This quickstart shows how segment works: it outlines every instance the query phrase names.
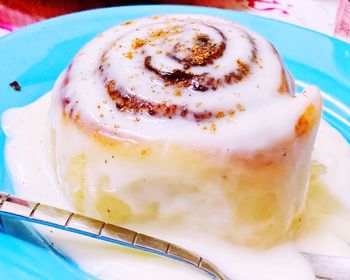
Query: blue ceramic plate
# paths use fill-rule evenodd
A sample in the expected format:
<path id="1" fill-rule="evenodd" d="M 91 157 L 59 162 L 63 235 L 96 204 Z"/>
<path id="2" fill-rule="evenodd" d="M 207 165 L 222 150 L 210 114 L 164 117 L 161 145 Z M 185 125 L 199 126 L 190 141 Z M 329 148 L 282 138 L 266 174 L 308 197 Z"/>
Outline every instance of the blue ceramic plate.
<path id="1" fill-rule="evenodd" d="M 63 16 L 35 24 L 6 36 L 0 40 L 0 116 L 7 108 L 22 106 L 32 102 L 50 89 L 61 71 L 66 67 L 73 56 L 84 44 L 100 32 L 121 22 L 155 14 L 178 13 L 189 13 L 213 15 L 229 19 L 249 27 L 267 38 L 276 46 L 295 78 L 304 82 L 317 85 L 326 93 L 325 102 L 324 118 L 342 133 L 350 143 L 349 115 L 350 107 L 350 45 L 327 36 L 281 22 L 226 10 L 183 6 L 130 6 L 126 7 L 95 10 Z M 93 279 L 93 277 L 83 272 L 71 260 L 60 254 L 36 233 L 31 226 L 27 227 L 20 223 L 3 219 L 0 225 L 0 279 Z M 0 190 L 12 192 L 11 184 L 7 176 L 3 154 L 5 137 L 3 132 L 0 128 Z M 22 85 L 22 91 L 16 93 L 8 84 L 16 79 Z"/>

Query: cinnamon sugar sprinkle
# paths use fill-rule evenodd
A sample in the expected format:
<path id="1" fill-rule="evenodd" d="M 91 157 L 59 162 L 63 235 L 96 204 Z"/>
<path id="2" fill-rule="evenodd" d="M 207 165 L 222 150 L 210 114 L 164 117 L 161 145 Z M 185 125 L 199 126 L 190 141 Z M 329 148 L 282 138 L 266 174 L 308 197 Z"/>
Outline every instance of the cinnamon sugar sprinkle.
<path id="1" fill-rule="evenodd" d="M 142 47 L 149 42 L 148 40 L 137 38 L 136 37 L 133 41 L 132 46 L 133 49 L 137 49 Z"/>

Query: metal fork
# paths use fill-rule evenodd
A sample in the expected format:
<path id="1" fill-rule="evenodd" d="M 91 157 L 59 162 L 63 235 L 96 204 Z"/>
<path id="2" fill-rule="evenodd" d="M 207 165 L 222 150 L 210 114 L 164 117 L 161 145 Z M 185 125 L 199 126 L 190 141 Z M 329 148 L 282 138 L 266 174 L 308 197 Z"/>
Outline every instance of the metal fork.
<path id="1" fill-rule="evenodd" d="M 15 196 L 0 192 L 0 214 L 13 218 L 60 229 L 91 237 L 97 239 L 125 246 L 163 256 L 189 264 L 205 272 L 210 276 L 220 280 L 230 280 L 216 266 L 198 255 L 184 248 L 160 239 L 101 221 L 51 206 L 35 202 L 24 200 Z M 350 280 L 350 258 L 332 257 L 306 253 L 303 254 L 313 267 L 318 279 L 335 280 Z"/>

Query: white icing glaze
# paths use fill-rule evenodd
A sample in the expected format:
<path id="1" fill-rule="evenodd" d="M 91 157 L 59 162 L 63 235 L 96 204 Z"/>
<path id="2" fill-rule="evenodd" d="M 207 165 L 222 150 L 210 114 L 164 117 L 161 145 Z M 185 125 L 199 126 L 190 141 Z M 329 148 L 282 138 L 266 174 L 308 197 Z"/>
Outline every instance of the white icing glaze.
<path id="1" fill-rule="evenodd" d="M 281 93 L 281 83 L 290 88 L 292 82 L 273 46 L 260 36 L 231 22 L 216 18 L 193 15 L 171 15 L 143 19 L 115 27 L 99 35 L 81 50 L 55 84 L 50 112 L 54 154 L 57 159 L 52 161 L 46 158 L 48 149 L 44 120 L 48 105 L 46 98 L 22 111 L 5 114 L 4 128 L 8 136 L 14 138 L 8 145 L 7 156 L 11 172 L 17 175 L 13 179 L 21 194 L 28 198 L 69 208 L 59 189 L 66 183 L 69 192 L 77 186 L 69 182 L 69 174 L 79 175 L 81 170 L 88 175 L 80 176 L 84 182 L 85 213 L 92 213 L 99 190 L 108 193 L 120 191 L 122 200 L 124 184 L 129 180 L 147 179 L 161 175 L 171 179 L 175 168 L 156 170 L 153 165 L 137 160 L 129 162 L 128 157 L 113 160 L 108 166 L 106 157 L 111 157 L 110 149 L 97 148 L 98 141 L 92 136 L 76 128 L 82 126 L 89 132 L 99 133 L 108 137 L 141 142 L 146 139 L 162 142 L 165 161 L 167 144 L 188 144 L 215 153 L 218 149 L 228 154 L 256 152 L 266 148 L 276 149 L 282 143 L 289 153 L 274 149 L 273 164 L 287 169 L 279 186 L 287 230 L 304 207 L 310 152 L 317 129 L 321 98 L 317 88 L 309 87 L 298 96 L 293 96 L 285 91 Z M 232 279 L 265 279 L 295 279 L 312 279 L 313 275 L 305 260 L 298 254 L 294 244 L 287 244 L 262 252 L 236 247 L 210 231 L 195 229 L 197 223 L 192 223 L 195 227 L 165 227 L 157 223 L 148 222 L 141 224 L 128 224 L 133 228 L 179 244 L 197 252 L 219 266 Z M 74 258 L 90 271 L 107 279 L 117 274 L 124 279 L 135 278 L 135 271 L 132 267 L 136 262 L 140 268 L 146 261 L 143 257 L 118 250 L 105 258 L 106 251 L 101 251 L 98 244 L 95 252 L 101 256 L 100 260 L 90 260 L 86 248 L 65 246 L 61 235 L 55 234 L 52 238 Z M 126 106 L 116 106 L 115 94 L 122 94 L 124 104 L 126 95 L 154 104 L 185 106 L 193 114 L 169 117 L 148 111 L 136 112 Z M 207 203 L 215 200 L 211 198 L 219 188 L 208 180 L 206 185 L 200 185 L 203 196 L 206 189 L 210 190 L 203 204 L 206 211 L 210 211 L 212 215 L 207 215 L 200 207 L 203 197 L 190 196 L 190 205 L 208 220 L 218 232 L 220 227 L 214 222 L 225 224 L 231 217 L 225 211 L 216 214 L 212 209 L 225 209 L 225 204 L 220 208 Z M 200 43 L 202 39 L 217 51 L 224 41 L 223 53 L 205 65 L 199 66 L 187 65 L 183 59 Z M 196 280 L 193 271 L 179 268 L 172 272 L 172 264 L 153 257 L 145 269 L 144 278 L 156 278 L 168 273 L 178 279 L 182 275 Z M 310 131 L 304 136 L 297 135 L 296 124 L 311 103 L 315 111 L 314 119 L 310 124 Z M 149 196 L 161 198 L 162 185 L 156 186 L 151 181 L 152 191 L 126 194 L 125 200 L 136 198 L 137 206 Z M 178 210 L 189 208 L 189 202 L 180 195 L 178 199 L 164 200 L 166 205 L 161 210 L 177 214 Z M 186 86 L 180 76 L 170 86 L 165 73 L 182 71 L 192 79 Z M 80 169 L 70 168 L 70 164 L 77 155 L 88 159 L 86 165 Z M 42 143 L 31 132 L 33 123 L 40 124 Z M 38 182 L 31 181 L 33 174 L 21 165 L 36 166 Z M 57 184 L 51 175 L 56 171 L 61 182 L 54 192 L 46 186 Z M 99 187 L 100 176 L 107 177 L 111 184 L 104 189 Z M 194 115 L 199 112 L 212 112 L 213 117 L 203 120 Z M 34 150 L 41 151 L 42 158 L 34 158 L 27 152 Z M 235 83 L 229 83 L 224 77 L 233 72 Z M 283 253 L 289 262 L 276 264 Z M 208 82 L 207 75 L 217 80 L 215 85 Z M 215 131 L 203 129 L 212 124 L 216 125 Z M 253 164 L 248 171 L 253 174 L 258 173 Z M 177 43 L 181 43 L 181 51 L 174 52 Z M 250 187 L 259 186 L 263 182 L 251 182 Z M 215 118 L 216 113 L 222 112 L 225 117 Z M 202 58 L 195 56 L 196 62 L 204 63 Z M 348 252 L 344 246 L 335 252 Z M 236 111 L 233 117 L 226 113 L 232 110 Z M 234 262 L 243 265 L 232 269 Z M 141 39 L 141 45 L 132 47 L 137 41 Z M 333 137 L 326 128 L 326 137 Z M 262 225 L 268 227 L 269 223 L 263 220 Z M 117 259 L 118 271 L 113 269 Z M 163 79 L 155 71 L 163 72 Z M 343 173 L 337 176 L 345 178 L 347 174 Z M 269 182 L 265 182 L 266 186 L 274 186 Z M 179 59 L 170 58 L 175 54 Z M 267 275 L 270 270 L 274 276 Z M 301 241 L 298 246 L 304 248 Z"/>
<path id="2" fill-rule="evenodd" d="M 217 238 L 196 232 L 195 234 L 191 231 L 185 232 L 178 229 L 174 231 L 166 228 L 136 225 L 132 226 L 137 230 L 152 234 L 176 243 L 194 251 L 208 258 L 226 272 L 232 279 L 243 280 L 261 279 L 266 280 L 314 280 L 310 267 L 296 249 L 333 255 L 350 256 L 350 246 L 346 243 L 350 240 L 349 205 L 346 212 L 327 214 L 325 223 L 313 233 L 299 237 L 296 244 L 286 244 L 267 251 L 257 251 L 236 247 Z M 61 187 L 57 185 L 51 162 L 48 158 L 50 146 L 48 142 L 48 128 L 46 124 L 46 118 L 49 108 L 50 96 L 48 95 L 26 107 L 10 110 L 4 114 L 2 124 L 8 139 L 6 146 L 6 160 L 17 194 L 28 199 L 35 200 L 65 208 L 70 210 L 70 205 L 62 193 Z M 41 232 L 60 249 L 74 260 L 84 269 L 102 279 L 138 279 L 142 270 L 142 279 L 161 279 L 165 274 L 167 279 L 207 279 L 205 275 L 201 274 L 185 265 L 175 263 L 161 258 L 135 254 L 128 250 L 112 245 L 52 229 L 38 227 Z M 349 185 L 350 147 L 343 138 L 330 126 L 323 122 L 320 129 L 312 158 L 327 166 L 327 172 L 323 177 L 327 190 L 349 204 Z"/>
<path id="3" fill-rule="evenodd" d="M 90 42 L 76 55 L 69 68 L 61 76 L 54 88 L 57 106 L 61 106 L 62 99 L 68 101 L 64 111 L 73 118 L 77 116 L 82 124 L 110 137 L 127 138 L 133 141 L 140 139 L 150 139 L 171 142 L 184 143 L 199 147 L 209 147 L 213 150 L 248 152 L 267 147 L 293 135 L 295 123 L 310 103 L 320 106 L 320 95 L 316 87 L 310 87 L 300 96 L 294 97 L 286 93 L 278 93 L 284 67 L 271 44 L 260 36 L 229 21 L 213 17 L 194 15 L 168 15 L 142 19 L 114 27 L 98 36 Z M 116 82 L 116 88 L 124 94 L 133 95 L 150 102 L 185 105 L 190 110 L 197 112 L 209 111 L 214 113 L 225 112 L 225 117 L 218 119 L 214 117 L 207 121 L 199 122 L 177 116 L 170 120 L 163 117 L 120 111 L 106 90 L 106 83 L 112 80 Z M 216 79 L 238 69 L 238 60 L 250 65 L 249 74 L 240 81 L 230 84 L 224 83 L 215 90 L 211 89 L 203 92 L 194 90 L 192 85 L 190 88 L 168 85 L 153 72 L 145 68 L 145 59 L 148 55 L 152 57 L 152 65 L 163 71 L 185 70 L 198 74 L 208 73 Z M 179 57 L 186 56 L 195 43 L 195 37 L 206 33 L 214 43 L 219 44 L 223 40 L 220 31 L 226 39 L 226 48 L 222 56 L 203 66 L 193 66 L 188 69 L 182 64 L 170 58 L 176 43 L 183 43 L 183 49 L 175 54 Z M 139 48 L 132 48 L 136 39 L 150 40 Z M 250 60 L 254 49 L 252 42 L 256 45 L 256 58 L 254 64 Z M 213 123 L 217 126 L 215 133 L 204 127 Z M 165 34 L 152 39 L 152 35 L 162 30 Z M 227 112 L 235 110 L 234 117 L 230 117 Z M 102 74 L 99 68 L 102 60 L 104 66 Z M 237 105 L 243 107 L 244 111 L 238 109 Z M 174 95 L 180 90 L 181 96 Z M 132 58 L 127 57 L 131 51 Z M 287 81 L 291 83 L 287 73 Z"/>

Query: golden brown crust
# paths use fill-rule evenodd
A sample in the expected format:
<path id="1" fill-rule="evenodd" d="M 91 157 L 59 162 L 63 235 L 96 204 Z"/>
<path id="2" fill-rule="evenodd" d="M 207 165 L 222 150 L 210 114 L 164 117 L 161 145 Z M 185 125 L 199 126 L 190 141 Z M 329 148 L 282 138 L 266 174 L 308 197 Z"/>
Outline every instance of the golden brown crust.
<path id="1" fill-rule="evenodd" d="M 310 132 L 314 126 L 318 121 L 318 119 L 316 111 L 314 105 L 310 104 L 299 118 L 295 126 L 295 133 L 297 137 L 301 137 Z"/>

